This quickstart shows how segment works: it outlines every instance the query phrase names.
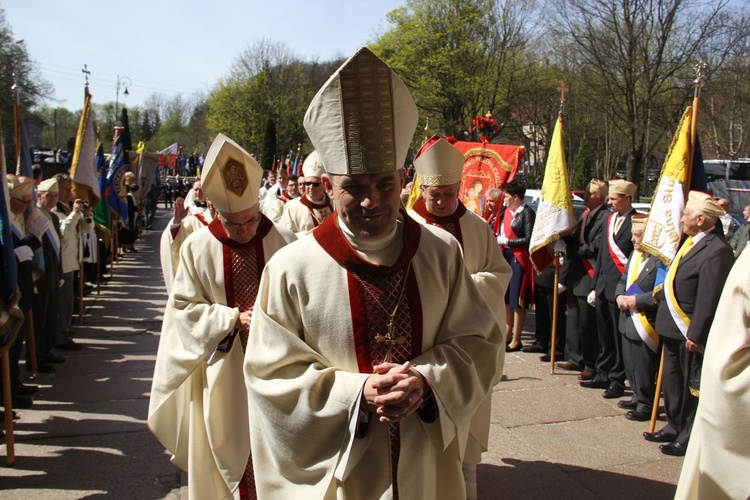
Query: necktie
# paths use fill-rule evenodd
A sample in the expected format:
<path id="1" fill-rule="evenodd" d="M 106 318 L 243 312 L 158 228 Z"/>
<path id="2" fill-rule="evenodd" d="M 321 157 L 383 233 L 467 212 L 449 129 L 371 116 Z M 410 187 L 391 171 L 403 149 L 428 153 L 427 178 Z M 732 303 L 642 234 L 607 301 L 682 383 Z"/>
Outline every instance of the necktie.
<path id="1" fill-rule="evenodd" d="M 624 216 L 618 215 L 616 217 L 614 229 L 614 233 L 616 234 L 618 233 L 624 219 Z"/>

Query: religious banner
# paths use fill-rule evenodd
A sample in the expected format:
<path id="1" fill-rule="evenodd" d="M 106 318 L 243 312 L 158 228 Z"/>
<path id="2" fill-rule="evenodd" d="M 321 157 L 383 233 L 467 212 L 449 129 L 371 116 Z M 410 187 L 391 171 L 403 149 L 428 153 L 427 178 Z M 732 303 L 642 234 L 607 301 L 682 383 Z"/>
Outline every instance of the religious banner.
<path id="1" fill-rule="evenodd" d="M 156 178 L 160 157 L 160 153 L 145 153 L 129 152 L 130 161 L 137 169 L 136 177 L 139 188 L 137 198 L 140 206 L 145 206 L 149 195 L 151 191 L 157 183 Z"/>
<path id="2" fill-rule="evenodd" d="M 72 180 L 72 192 L 76 197 L 87 201 L 94 207 L 98 204 L 101 196 L 97 168 L 96 158 L 97 142 L 94 127 L 95 116 L 91 104 L 91 95 L 86 90 L 84 101 L 84 105 L 79 122 L 70 171 L 70 176 Z"/>
<path id="3" fill-rule="evenodd" d="M 515 177 L 524 154 L 524 146 L 518 146 L 457 141 L 451 144 L 464 154 L 465 160 L 459 197 L 468 210 L 475 212 L 478 216 L 483 216 L 487 191 L 492 188 L 500 188 Z"/>

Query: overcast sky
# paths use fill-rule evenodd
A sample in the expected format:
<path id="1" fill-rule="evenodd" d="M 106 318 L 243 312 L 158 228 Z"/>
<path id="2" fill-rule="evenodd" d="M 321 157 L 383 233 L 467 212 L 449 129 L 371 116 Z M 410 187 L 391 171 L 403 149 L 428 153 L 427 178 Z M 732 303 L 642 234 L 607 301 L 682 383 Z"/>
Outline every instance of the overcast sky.
<path id="1" fill-rule="evenodd" d="M 251 42 L 263 38 L 284 42 L 292 52 L 304 59 L 329 60 L 339 56 L 346 57 L 386 28 L 386 13 L 403 4 L 405 0 L 264 0 L 120 0 L 0 0 L 6 19 L 16 38 L 22 40 L 43 78 L 55 86 L 54 100 L 45 104 L 76 110 L 82 108 L 84 81 L 82 70 L 85 63 L 91 72 L 90 87 L 94 103 L 101 104 L 115 101 L 117 77 L 127 77 L 132 81 L 127 99 L 121 95 L 125 86 L 120 87 L 120 101 L 132 106 L 139 105 L 152 93 L 163 93 L 169 98 L 181 93 L 186 99 L 199 90 L 207 91 L 222 77 L 227 75 L 234 60 Z"/>

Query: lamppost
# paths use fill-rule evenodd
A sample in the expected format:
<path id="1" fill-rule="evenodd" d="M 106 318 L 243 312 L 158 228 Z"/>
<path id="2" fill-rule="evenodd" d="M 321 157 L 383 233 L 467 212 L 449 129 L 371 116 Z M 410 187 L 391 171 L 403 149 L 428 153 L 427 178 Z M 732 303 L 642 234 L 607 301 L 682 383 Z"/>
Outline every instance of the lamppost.
<path id="1" fill-rule="evenodd" d="M 119 97 L 121 85 L 124 89 L 123 94 L 126 98 L 129 94 L 128 88 L 132 85 L 132 81 L 129 77 L 125 76 L 121 77 L 118 73 L 117 77 L 116 88 L 115 114 L 115 118 L 114 122 L 117 123 L 118 119 L 118 114 Z"/>

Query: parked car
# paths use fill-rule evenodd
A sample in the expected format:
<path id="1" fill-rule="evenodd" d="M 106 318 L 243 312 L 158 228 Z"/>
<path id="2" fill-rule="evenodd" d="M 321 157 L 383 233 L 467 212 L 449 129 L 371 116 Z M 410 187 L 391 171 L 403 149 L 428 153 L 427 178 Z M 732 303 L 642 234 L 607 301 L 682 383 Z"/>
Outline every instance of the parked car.
<path id="1" fill-rule="evenodd" d="M 537 210 L 541 195 L 541 190 L 535 189 L 526 189 L 524 198 L 524 202 L 536 212 Z M 573 210 L 577 219 L 580 219 L 581 214 L 587 209 L 582 198 L 576 194 L 572 193 L 572 200 Z"/>

